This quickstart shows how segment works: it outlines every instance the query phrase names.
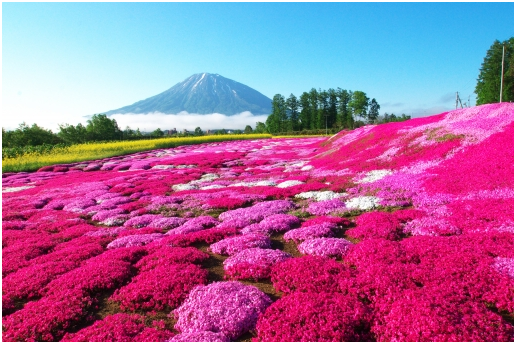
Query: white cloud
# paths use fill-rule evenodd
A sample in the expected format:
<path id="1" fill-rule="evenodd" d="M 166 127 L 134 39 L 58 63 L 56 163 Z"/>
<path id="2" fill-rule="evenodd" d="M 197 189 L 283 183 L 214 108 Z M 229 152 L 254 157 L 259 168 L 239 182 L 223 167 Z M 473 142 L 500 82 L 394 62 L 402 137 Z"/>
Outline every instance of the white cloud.
<path id="1" fill-rule="evenodd" d="M 165 114 L 156 112 L 147 114 L 116 114 L 108 117 L 115 119 L 119 127 L 123 130 L 127 126 L 134 130 L 138 128 L 142 131 L 152 131 L 158 128 L 164 130 L 176 128 L 178 131 L 185 129 L 192 131 L 199 126 L 202 130 L 215 129 L 244 129 L 246 125 L 250 125 L 254 129 L 257 121 L 265 123 L 268 115 L 261 115 L 255 116 L 249 111 L 244 112 L 231 116 L 216 113 L 210 114 L 196 114 L 183 111 L 177 114 Z M 2 118 L 2 126 L 7 130 L 15 130 L 23 120 L 29 125 L 35 123 L 46 129 L 50 129 L 57 134 L 59 130 L 58 124 L 65 124 L 76 125 L 79 123 L 86 125 L 87 121 L 91 116 L 72 115 L 63 111 L 61 112 L 44 111 L 47 109 L 31 109 L 22 115 L 6 116 Z"/>
<path id="2" fill-rule="evenodd" d="M 197 114 L 184 111 L 177 114 L 165 114 L 156 112 L 145 114 L 119 114 L 109 115 L 110 118 L 115 119 L 121 129 L 123 129 L 127 126 L 134 130 L 138 128 L 142 131 L 151 131 L 157 129 L 166 130 L 176 128 L 178 131 L 183 129 L 192 130 L 199 126 L 202 130 L 215 129 L 244 129 L 246 125 L 250 125 L 254 129 L 257 121 L 265 123 L 267 115 L 254 116 L 251 112 L 247 111 L 235 115 L 229 116 L 217 113 L 209 114 Z"/>

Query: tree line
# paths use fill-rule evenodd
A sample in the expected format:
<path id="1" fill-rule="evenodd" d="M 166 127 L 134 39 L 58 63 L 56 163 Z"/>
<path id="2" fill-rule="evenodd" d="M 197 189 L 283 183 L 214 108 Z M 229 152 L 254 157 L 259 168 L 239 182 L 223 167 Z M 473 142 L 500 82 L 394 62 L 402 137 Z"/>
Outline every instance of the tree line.
<path id="1" fill-rule="evenodd" d="M 378 123 L 380 106 L 375 98 L 370 99 L 364 91 L 352 91 L 339 88 L 324 90 L 312 88 L 309 92 L 303 92 L 299 98 L 292 94 L 287 98 L 279 93 L 274 96 L 272 102 L 272 112 L 268 117 L 265 124 L 268 133 L 291 132 L 309 130 L 332 129 L 332 132 L 344 129 L 353 129 L 366 124 Z M 402 119 L 395 116 L 396 121 Z M 391 117 L 386 114 L 389 122 Z M 403 115 L 403 121 L 407 116 Z"/>
<path id="2" fill-rule="evenodd" d="M 514 36 L 503 42 L 496 40 L 487 51 L 486 55 L 480 69 L 476 87 L 474 91 L 477 97 L 476 105 L 480 105 L 490 103 L 496 103 L 501 101 L 506 102 L 514 102 Z M 502 87 L 502 96 L 500 100 L 500 91 Z M 503 72 L 503 89 L 502 86 L 502 70 Z M 502 68 L 502 59 L 503 61 L 503 71 Z"/>
<path id="3" fill-rule="evenodd" d="M 28 125 L 24 122 L 19 125 L 17 129 L 13 130 L 6 130 L 2 127 L 2 148 L 6 149 L 22 147 L 40 147 L 36 151 L 48 149 L 46 146 L 63 146 L 91 142 L 100 142 L 126 140 L 134 140 L 150 138 L 158 138 L 171 135 L 179 137 L 186 136 L 201 136 L 206 134 L 199 126 L 194 131 L 178 132 L 165 132 L 159 128 L 149 133 L 142 133 L 139 129 L 133 130 L 128 126 L 122 130 L 118 125 L 115 119 L 110 119 L 106 114 L 95 114 L 88 120 L 86 126 L 80 123 L 76 125 L 64 124 L 59 124 L 59 131 L 55 133 L 48 129 L 44 129 L 36 124 Z M 234 134 L 249 134 L 254 132 L 251 126 L 247 125 L 244 130 L 235 130 L 230 133 Z M 210 132 L 210 135 L 219 135 L 228 134 L 228 130 L 222 129 Z"/>

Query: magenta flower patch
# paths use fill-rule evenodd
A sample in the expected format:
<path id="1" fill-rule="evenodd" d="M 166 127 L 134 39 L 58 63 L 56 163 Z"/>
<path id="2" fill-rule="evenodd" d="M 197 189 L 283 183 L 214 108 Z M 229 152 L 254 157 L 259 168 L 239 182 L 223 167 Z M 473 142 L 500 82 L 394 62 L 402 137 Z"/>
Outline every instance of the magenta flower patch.
<path id="1" fill-rule="evenodd" d="M 313 342 L 334 341 L 338 342 L 355 341 L 366 341 L 371 339 L 370 330 L 372 319 L 370 310 L 354 297 L 337 293 L 307 293 L 295 293 L 283 297 L 278 301 L 271 305 L 260 318 L 257 325 L 257 339 L 261 341 L 274 342 Z"/>
<path id="2" fill-rule="evenodd" d="M 173 334 L 166 329 L 158 328 L 146 327 L 144 317 L 135 314 L 131 315 L 122 313 L 112 315 L 108 315 L 106 318 L 97 321 L 92 325 L 81 330 L 73 334 L 68 334 L 64 336 L 63 341 L 72 342 L 118 342 L 141 341 L 154 341 L 149 339 L 147 333 L 149 329 L 153 329 L 160 335 L 156 338 L 160 341 L 164 341 Z"/>
<path id="3" fill-rule="evenodd" d="M 127 285 L 121 288 L 115 292 L 111 299 L 120 303 L 121 309 L 133 311 L 138 310 L 155 310 L 172 309 L 178 306 L 183 301 L 190 290 L 197 285 L 205 284 L 208 272 L 192 264 L 171 264 L 169 265 L 161 265 L 143 272 L 138 275 Z"/>

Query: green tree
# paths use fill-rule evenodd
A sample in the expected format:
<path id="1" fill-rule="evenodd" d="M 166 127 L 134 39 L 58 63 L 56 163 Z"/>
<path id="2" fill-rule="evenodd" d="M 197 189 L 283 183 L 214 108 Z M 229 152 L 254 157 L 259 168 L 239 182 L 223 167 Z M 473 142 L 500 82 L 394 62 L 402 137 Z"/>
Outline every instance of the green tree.
<path id="1" fill-rule="evenodd" d="M 351 98 L 352 93 L 351 91 L 343 90 L 337 87 L 338 107 L 338 111 L 337 109 L 338 114 L 337 119 L 338 127 L 343 128 L 353 128 L 353 118 L 350 110 L 348 104 Z"/>
<path id="2" fill-rule="evenodd" d="M 359 91 L 354 91 L 351 96 L 351 99 L 349 103 L 349 106 L 354 116 L 357 117 L 365 119 L 367 116 L 367 110 L 369 102 L 369 100 L 365 92 Z"/>
<path id="3" fill-rule="evenodd" d="M 380 106 L 375 99 L 374 97 L 369 103 L 369 108 L 368 110 L 367 117 L 369 124 L 372 124 L 378 119 L 379 115 Z"/>
<path id="4" fill-rule="evenodd" d="M 2 147 L 7 147 L 12 148 L 12 147 L 35 146 L 46 144 L 54 145 L 63 141 L 59 137 L 51 131 L 40 127 L 36 124 L 32 124 L 32 126 L 28 126 L 25 122 L 22 122 L 15 131 L 8 131 L 2 130 Z"/>
<path id="5" fill-rule="evenodd" d="M 164 136 L 164 132 L 159 128 L 157 128 L 157 129 L 153 131 L 150 135 L 152 136 L 150 137 L 162 137 Z"/>
<path id="6" fill-rule="evenodd" d="M 272 134 L 288 130 L 287 129 L 287 110 L 285 102 L 285 98 L 281 94 L 277 94 L 273 97 L 272 104 L 272 113 L 268 117 L 266 121 L 267 131 Z"/>
<path id="7" fill-rule="evenodd" d="M 245 129 L 244 130 L 244 134 L 251 134 L 253 131 L 252 127 L 250 125 L 246 125 Z"/>
<path id="8" fill-rule="evenodd" d="M 308 129 L 319 129 L 318 114 L 319 116 L 319 96 L 317 91 L 314 87 L 309 91 L 310 115 L 310 128 Z"/>
<path id="9" fill-rule="evenodd" d="M 265 123 L 260 122 L 256 122 L 255 132 L 258 133 L 265 133 L 267 132 L 267 128 Z"/>
<path id="10" fill-rule="evenodd" d="M 337 111 L 338 98 L 336 90 L 332 88 L 330 88 L 327 93 L 328 93 L 328 114 L 327 112 L 328 118 L 328 128 L 332 128 L 332 127 L 336 126 L 338 109 Z"/>
<path id="11" fill-rule="evenodd" d="M 500 101 L 500 93 L 502 66 L 503 47 L 505 47 L 504 66 L 502 101 L 509 102 L 514 102 L 514 58 L 513 49 L 514 37 L 502 42 L 496 40 L 491 46 L 488 51 L 481 66 L 475 89 L 477 97 L 476 105 L 491 103 L 495 103 Z"/>
<path id="12" fill-rule="evenodd" d="M 299 104 L 301 108 L 300 115 L 300 130 L 306 130 L 310 129 L 311 110 L 310 109 L 310 96 L 307 92 L 303 92 L 299 99 Z"/>
<path id="13" fill-rule="evenodd" d="M 297 97 L 292 94 L 287 98 L 287 99 L 285 104 L 287 112 L 288 121 L 287 130 L 290 131 L 295 131 L 299 130 L 300 125 L 299 112 L 299 103 L 297 99 Z"/>
<path id="14" fill-rule="evenodd" d="M 133 130 L 128 126 L 127 125 L 123 132 L 123 139 L 129 139 L 135 136 L 135 131 Z"/>
<path id="15" fill-rule="evenodd" d="M 197 136 L 203 136 L 204 134 L 201 128 L 200 127 L 196 127 L 194 131 L 194 135 Z"/>
<path id="16" fill-rule="evenodd" d="M 318 100 L 319 104 L 318 109 L 317 122 L 318 124 L 316 129 L 325 129 L 326 127 L 327 122 L 328 118 L 327 117 L 329 113 L 329 102 L 328 100 L 329 96 L 327 91 L 319 89 L 318 94 Z"/>
<path id="17" fill-rule="evenodd" d="M 88 139 L 95 141 L 114 140 L 118 139 L 120 136 L 120 130 L 115 119 L 110 119 L 104 114 L 94 114 L 91 119 L 87 121 L 86 131 Z"/>
<path id="18" fill-rule="evenodd" d="M 266 127 L 266 131 L 271 134 L 275 134 L 279 132 L 280 132 L 280 124 L 278 116 L 274 114 L 272 114 L 268 116 L 266 121 L 265 123 Z"/>
<path id="19" fill-rule="evenodd" d="M 75 126 L 67 124 L 58 125 L 60 129 L 57 134 L 64 142 L 72 144 L 79 143 L 85 143 L 88 139 L 86 127 L 85 127 L 80 123 Z"/>

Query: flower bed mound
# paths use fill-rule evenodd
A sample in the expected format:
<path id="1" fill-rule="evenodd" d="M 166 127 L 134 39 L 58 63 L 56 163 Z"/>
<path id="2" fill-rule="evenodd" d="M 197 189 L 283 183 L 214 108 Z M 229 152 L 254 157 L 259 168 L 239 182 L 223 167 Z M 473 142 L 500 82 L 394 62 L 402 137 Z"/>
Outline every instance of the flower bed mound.
<path id="1" fill-rule="evenodd" d="M 222 334 L 231 340 L 235 339 L 247 332 L 254 329 L 259 316 L 272 302 L 268 296 L 253 286 L 246 286 L 238 282 L 215 282 L 206 286 L 199 286 L 194 288 L 190 293 L 184 304 L 173 312 L 177 320 L 175 328 L 181 332 L 204 331 L 210 331 Z"/>
<path id="2" fill-rule="evenodd" d="M 256 327 L 257 333 L 256 340 L 270 342 L 311 342 L 334 341 L 340 342 L 353 341 L 367 341 L 372 339 L 370 331 L 371 323 L 371 311 L 356 298 L 338 293 L 295 293 L 283 297 L 271 305 L 261 316 Z"/>

